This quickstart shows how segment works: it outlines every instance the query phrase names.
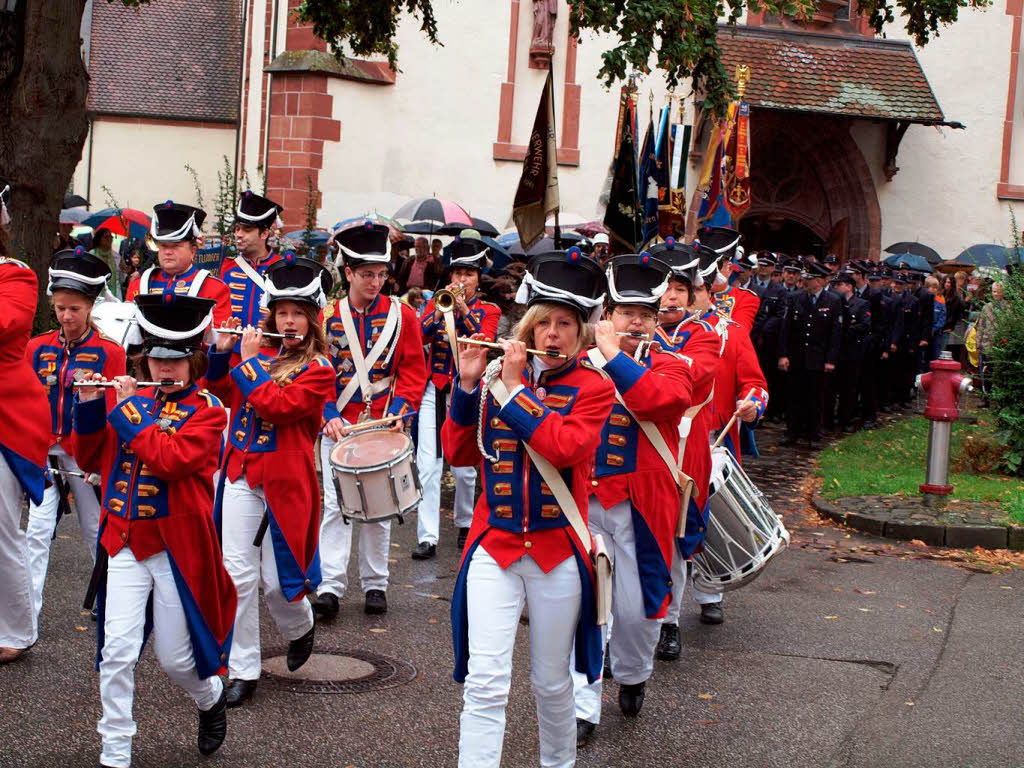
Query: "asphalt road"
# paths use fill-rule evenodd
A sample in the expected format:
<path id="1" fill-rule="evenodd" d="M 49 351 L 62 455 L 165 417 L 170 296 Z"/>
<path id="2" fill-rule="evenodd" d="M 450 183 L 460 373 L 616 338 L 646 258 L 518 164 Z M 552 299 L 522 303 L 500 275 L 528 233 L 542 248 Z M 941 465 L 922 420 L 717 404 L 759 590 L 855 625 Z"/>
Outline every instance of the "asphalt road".
<path id="1" fill-rule="evenodd" d="M 830 768 L 946 766 L 1024 766 L 1024 574 L 983 574 L 942 563 L 871 554 L 871 539 L 808 525 L 797 485 L 809 457 L 781 454 L 769 442 L 762 465 L 752 471 L 771 492 L 795 530 L 794 543 L 753 584 L 725 597 L 726 622 L 717 628 L 699 625 L 697 606 L 684 603 L 684 656 L 676 663 L 658 662 L 641 717 L 627 722 L 617 710 L 615 683 L 606 685 L 602 725 L 577 760 L 580 766 L 811 766 Z M 292 693 L 264 680 L 249 707 L 230 711 L 228 740 L 213 758 L 201 758 L 195 748 L 196 715 L 191 699 L 169 682 L 147 647 L 136 675 L 134 765 L 142 767 L 293 766 L 447 766 L 456 764 L 461 690 L 451 679 L 452 658 L 448 614 L 458 556 L 450 528 L 435 561 L 412 562 L 416 521 L 394 527 L 390 612 L 382 618 L 363 615 L 361 595 L 349 594 L 335 623 L 318 629 L 319 648 L 369 650 L 413 663 L 417 677 L 401 687 L 350 694 Z M 95 724 L 100 715 L 93 624 L 78 610 L 90 566 L 72 515 L 63 520 L 53 550 L 38 643 L 19 663 L 0 668 L 0 768 L 94 766 L 100 753 Z M 503 766 L 537 766 L 538 751 L 525 628 L 521 628 L 516 654 Z M 264 656 L 284 645 L 263 613 Z M 358 584 L 356 563 L 350 577 Z"/>

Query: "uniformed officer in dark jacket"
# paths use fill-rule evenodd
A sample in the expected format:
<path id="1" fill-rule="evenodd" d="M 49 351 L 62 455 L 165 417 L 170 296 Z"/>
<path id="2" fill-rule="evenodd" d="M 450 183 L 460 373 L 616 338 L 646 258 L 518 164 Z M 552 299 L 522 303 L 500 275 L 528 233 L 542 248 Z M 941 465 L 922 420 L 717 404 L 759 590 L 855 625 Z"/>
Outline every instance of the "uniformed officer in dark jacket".
<path id="1" fill-rule="evenodd" d="M 933 336 L 933 327 L 934 297 L 924 284 L 925 274 L 910 269 L 909 274 L 913 281 L 914 296 L 918 301 L 918 332 L 919 340 L 915 360 L 915 374 L 925 372 L 929 369 L 929 362 L 928 358 Z"/>
<path id="2" fill-rule="evenodd" d="M 919 302 L 910 288 L 913 280 L 905 274 L 901 273 L 893 276 L 893 294 L 898 300 L 895 306 L 901 318 L 893 325 L 898 326 L 898 336 L 895 327 L 893 337 L 896 341 L 893 401 L 894 406 L 905 408 L 910 406 L 912 386 L 916 375 L 917 354 L 920 338 Z"/>
<path id="3" fill-rule="evenodd" d="M 837 295 L 826 290 L 824 284 L 829 275 L 828 268 L 814 262 L 807 262 L 803 274 L 804 292 L 792 297 L 788 311 L 781 328 L 778 353 L 780 370 L 789 372 L 788 382 L 787 433 L 784 444 L 793 444 L 798 438 L 807 438 L 812 448 L 816 447 L 821 435 L 824 406 L 825 376 L 834 372 L 839 356 L 842 310 L 842 303 Z"/>
<path id="4" fill-rule="evenodd" d="M 881 403 L 880 399 L 881 391 L 879 383 L 882 369 L 882 356 L 888 357 L 888 315 L 885 305 L 885 297 L 880 285 L 881 279 L 881 272 L 866 265 L 864 267 L 866 279 L 864 289 L 857 289 L 859 297 L 868 302 L 871 314 L 871 323 L 862 370 L 860 393 L 860 409 L 863 429 L 873 429 L 877 424 L 877 411 Z"/>
<path id="5" fill-rule="evenodd" d="M 880 409 L 884 412 L 889 413 L 896 409 L 896 386 L 899 375 L 898 358 L 899 347 L 903 332 L 902 294 L 893 290 L 893 272 L 887 267 L 881 267 L 879 271 L 879 283 L 882 294 L 883 326 L 883 350 L 880 356 L 878 384 Z"/>
<path id="6" fill-rule="evenodd" d="M 867 354 L 871 329 L 871 312 L 869 302 L 859 296 L 855 289 L 855 279 L 852 272 L 840 272 L 835 279 L 836 290 L 843 300 L 843 311 L 839 361 L 835 376 L 838 393 L 838 418 L 837 425 L 843 432 L 850 433 L 855 431 L 853 420 L 856 413 L 857 398 L 863 381 L 862 373 L 864 360 Z"/>
<path id="7" fill-rule="evenodd" d="M 771 281 L 772 275 L 777 265 L 775 255 L 766 251 L 758 255 L 757 273 L 750 281 L 747 287 L 757 293 L 760 299 L 760 305 L 751 330 L 751 339 L 757 355 L 759 364 L 766 377 L 769 391 L 772 395 L 765 416 L 769 418 L 780 418 L 784 412 L 785 394 L 784 384 L 785 374 L 778 370 L 777 360 L 778 340 L 788 301 L 789 293 L 781 283 Z"/>

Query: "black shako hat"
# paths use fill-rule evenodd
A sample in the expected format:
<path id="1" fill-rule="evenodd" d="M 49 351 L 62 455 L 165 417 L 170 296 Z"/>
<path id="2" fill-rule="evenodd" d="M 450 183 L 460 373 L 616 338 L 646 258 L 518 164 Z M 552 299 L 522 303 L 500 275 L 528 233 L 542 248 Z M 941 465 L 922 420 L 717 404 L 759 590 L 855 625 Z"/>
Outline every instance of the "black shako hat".
<path id="1" fill-rule="evenodd" d="M 192 206 L 168 200 L 153 207 L 154 215 L 149 233 L 156 242 L 178 242 L 188 240 L 193 240 L 201 235 L 201 228 L 206 216 L 205 211 Z"/>
<path id="2" fill-rule="evenodd" d="M 362 264 L 390 264 L 391 256 L 390 232 L 388 226 L 367 220 L 363 224 L 348 227 L 336 233 L 333 238 L 339 249 L 338 264 L 354 268 Z"/>
<path id="3" fill-rule="evenodd" d="M 450 259 L 448 266 L 448 272 L 456 267 L 467 268 L 474 268 L 481 271 L 489 265 L 488 255 L 489 251 L 489 246 L 481 240 L 475 237 L 464 237 L 460 235 L 455 237 L 449 248 Z"/>
<path id="4" fill-rule="evenodd" d="M 266 272 L 265 291 L 262 301 L 263 306 L 269 307 L 275 302 L 281 300 L 310 303 L 321 309 L 326 306 L 327 296 L 333 288 L 333 278 L 327 268 L 314 260 L 304 257 L 299 257 L 290 251 L 284 254 L 281 260 L 274 263 Z"/>
<path id="5" fill-rule="evenodd" d="M 714 226 L 702 226 L 697 232 L 695 239 L 702 245 L 717 253 L 720 258 L 731 259 L 742 238 L 741 234 L 737 231 L 729 228 Z"/>
<path id="6" fill-rule="evenodd" d="M 539 302 L 553 302 L 562 304 L 576 310 L 582 314 L 585 321 L 600 317 L 607 286 L 605 276 L 599 263 L 591 257 L 586 255 L 576 246 L 566 251 L 551 251 L 535 255 L 530 261 L 516 296 L 516 303 L 531 306 Z"/>
<path id="7" fill-rule="evenodd" d="M 137 295 L 134 300 L 138 310 L 136 315 L 141 333 L 144 352 L 149 358 L 176 359 L 189 356 L 193 352 L 202 350 L 205 333 L 212 321 L 212 311 L 216 303 L 213 299 L 176 294 L 173 288 L 173 279 L 162 293 Z"/>
<path id="8" fill-rule="evenodd" d="M 260 228 L 269 228 L 274 225 L 280 213 L 285 209 L 277 203 L 250 190 L 246 190 L 240 196 L 236 210 L 235 223 Z"/>
<path id="9" fill-rule="evenodd" d="M 626 254 L 613 257 L 606 266 L 605 274 L 607 279 L 609 300 L 611 304 L 639 304 L 657 306 L 668 285 L 670 270 L 669 265 L 652 256 L 648 250 L 640 254 Z"/>
<path id="10" fill-rule="evenodd" d="M 47 294 L 52 295 L 53 291 L 60 289 L 76 291 L 94 299 L 101 293 L 112 272 L 106 262 L 80 246 L 73 249 L 59 250 L 53 257 L 48 274 Z"/>
<path id="11" fill-rule="evenodd" d="M 653 245 L 647 251 L 652 256 L 668 265 L 671 271 L 670 279 L 673 279 L 688 283 L 691 287 L 702 285 L 703 281 L 699 272 L 700 260 L 697 247 L 679 242 L 672 237 L 667 237 L 664 242 Z"/>

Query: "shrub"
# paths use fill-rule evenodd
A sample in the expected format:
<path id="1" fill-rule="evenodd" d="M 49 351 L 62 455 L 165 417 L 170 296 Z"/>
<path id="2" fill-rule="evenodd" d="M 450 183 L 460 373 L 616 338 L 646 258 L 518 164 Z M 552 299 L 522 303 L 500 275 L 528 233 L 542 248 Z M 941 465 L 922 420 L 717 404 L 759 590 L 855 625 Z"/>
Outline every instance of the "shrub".
<path id="1" fill-rule="evenodd" d="M 998 439 L 1006 447 L 1005 466 L 1010 474 L 1024 475 L 1024 267 L 1018 262 L 1004 281 L 1005 299 L 994 304 L 993 343 L 986 359 L 992 362 L 991 375 L 993 409 L 998 421 Z M 1018 258 L 1022 252 L 1015 225 L 1014 239 Z"/>

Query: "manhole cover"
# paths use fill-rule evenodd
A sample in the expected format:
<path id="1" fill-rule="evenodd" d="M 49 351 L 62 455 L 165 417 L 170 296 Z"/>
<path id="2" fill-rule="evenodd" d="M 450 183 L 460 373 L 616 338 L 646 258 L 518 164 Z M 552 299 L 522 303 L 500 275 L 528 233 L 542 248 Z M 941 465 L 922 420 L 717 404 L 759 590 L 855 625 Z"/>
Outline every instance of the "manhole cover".
<path id="1" fill-rule="evenodd" d="M 279 689 L 299 693 L 358 693 L 395 687 L 412 681 L 417 673 L 411 662 L 396 659 L 367 651 L 317 647 L 306 663 L 297 672 L 289 672 L 286 663 L 286 649 L 279 649 L 270 653 L 262 662 L 263 678 Z"/>

